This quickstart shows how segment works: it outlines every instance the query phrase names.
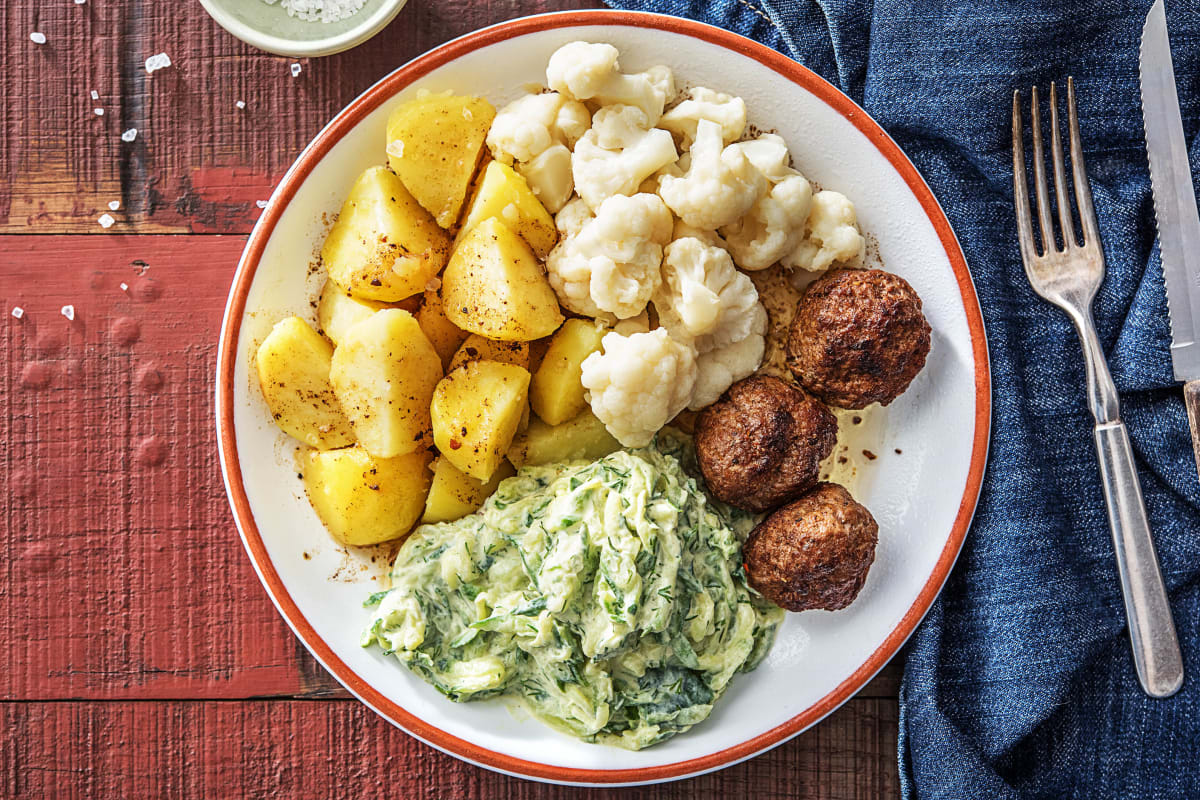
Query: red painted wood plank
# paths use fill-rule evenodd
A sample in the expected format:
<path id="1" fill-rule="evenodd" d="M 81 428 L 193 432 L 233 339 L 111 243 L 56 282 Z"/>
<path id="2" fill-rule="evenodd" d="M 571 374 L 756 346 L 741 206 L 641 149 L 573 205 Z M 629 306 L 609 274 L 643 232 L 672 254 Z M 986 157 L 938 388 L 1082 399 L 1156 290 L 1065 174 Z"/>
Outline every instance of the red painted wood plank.
<path id="1" fill-rule="evenodd" d="M 212 400 L 215 345 L 227 287 L 243 243 L 241 237 L 24 237 L 0 236 L 3 368 L 0 484 L 6 486 L 0 544 L 4 591 L 0 591 L 0 696 L 7 698 L 122 697 L 234 697 L 326 691 L 335 684 L 300 649 L 259 586 L 231 522 L 216 460 Z M 74 322 L 59 314 L 66 303 L 75 306 Z M 8 315 L 16 304 L 26 309 L 22 320 Z"/>
<path id="2" fill-rule="evenodd" d="M 221 703 L 11 703 L 0 706 L 0 795 L 15 798 L 134 798 L 295 797 L 350 798 L 394 796 L 414 800 L 480 800 L 542 798 L 660 798 L 667 800 L 722 798 L 854 800 L 898 796 L 895 754 L 896 708 L 883 700 L 855 700 L 817 727 L 767 754 L 723 771 L 682 782 L 630 790 L 585 790 L 536 784 L 474 768 L 417 742 L 353 701 L 306 702 L 296 701 Z"/>
<path id="3" fill-rule="evenodd" d="M 294 79 L 288 67 L 293 60 L 260 52 L 229 36 L 195 5 L 182 14 L 177 3 L 132 2 L 44 3 L 37 0 L 12 0 L 1 4 L 0 101 L 6 133 L 0 139 L 0 232 L 102 232 L 96 221 L 112 201 L 120 201 L 115 230 L 129 232 L 248 232 L 259 212 L 254 201 L 265 198 L 296 155 L 336 112 L 383 75 L 434 46 L 485 25 L 532 13 L 600 5 L 592 0 L 412 0 L 388 28 L 365 45 L 331 57 L 301 61 L 303 72 Z M 149 75 L 143 67 L 146 57 L 166 51 L 174 65 Z M 139 131 L 134 142 L 122 142 L 119 134 L 133 127 Z M 47 43 L 39 46 L 28 39 L 34 29 L 45 34 Z"/>

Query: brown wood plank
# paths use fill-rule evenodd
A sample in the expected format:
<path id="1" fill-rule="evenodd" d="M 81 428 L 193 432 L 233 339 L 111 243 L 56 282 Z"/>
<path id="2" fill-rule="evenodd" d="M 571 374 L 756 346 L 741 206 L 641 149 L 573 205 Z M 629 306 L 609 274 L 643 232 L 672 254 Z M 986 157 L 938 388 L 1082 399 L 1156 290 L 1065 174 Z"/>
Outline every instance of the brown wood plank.
<path id="1" fill-rule="evenodd" d="M 0 103 L 7 135 L 0 137 L 0 232 L 101 233 L 97 220 L 113 200 L 121 203 L 112 232 L 247 232 L 260 212 L 254 202 L 266 197 L 298 153 L 332 116 L 377 79 L 432 47 L 485 25 L 528 14 L 600 5 L 592 0 L 446 0 L 410 2 L 387 29 L 366 44 L 336 56 L 301 61 L 303 72 L 295 79 L 288 71 L 292 59 L 263 54 L 225 33 L 198 6 L 144 1 L 83 3 L 13 0 L 0 4 L 5 46 L 0 51 Z M 161 51 L 171 56 L 173 66 L 148 75 L 144 59 Z M 121 142 L 120 134 L 131 127 L 139 130 L 134 143 Z M 47 43 L 39 46 L 28 39 L 34 30 L 46 34 Z M 237 99 L 248 103 L 245 111 L 235 108 Z"/>
<path id="2" fill-rule="evenodd" d="M 393 796 L 414 800 L 479 800 L 541 798 L 724 798 L 854 800 L 898 795 L 895 756 L 896 710 L 884 700 L 854 700 L 816 728 L 762 756 L 714 774 L 661 786 L 624 790 L 590 790 L 540 785 L 475 768 L 430 748 L 389 725 L 364 706 L 352 701 L 318 702 L 290 701 L 223 703 L 5 703 L 1 708 L 4 729 L 0 736 L 0 795 L 13 798 L 105 798 L 321 797 L 330 799 Z"/>
<path id="3" fill-rule="evenodd" d="M 0 647 L 1 699 L 249 697 L 343 694 L 291 635 L 259 585 L 231 521 L 217 462 L 212 404 L 216 341 L 228 286 L 244 242 L 242 237 L 107 236 L 0 236 L 0 345 L 2 349 L 0 485 L 7 486 L 0 539 L 4 591 L 0 592 Z M 865 690 L 869 696 L 895 698 L 897 671 L 890 667 Z M 74 322 L 59 314 L 66 303 L 75 306 Z M 15 305 L 26 310 L 20 321 L 8 315 Z"/>

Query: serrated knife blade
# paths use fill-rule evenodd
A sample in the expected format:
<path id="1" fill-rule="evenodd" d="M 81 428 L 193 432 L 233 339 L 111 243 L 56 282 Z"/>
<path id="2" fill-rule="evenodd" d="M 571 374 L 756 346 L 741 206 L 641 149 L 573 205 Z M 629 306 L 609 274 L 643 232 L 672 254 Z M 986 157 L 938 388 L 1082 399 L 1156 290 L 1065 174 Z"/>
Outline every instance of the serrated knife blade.
<path id="1" fill-rule="evenodd" d="M 1160 246 L 1162 266 L 1167 291 L 1172 337 L 1171 353 L 1175 378 L 1184 382 L 1200 378 L 1200 224 L 1177 93 L 1165 15 L 1164 0 L 1156 0 L 1144 23 L 1139 60 L 1143 114 L 1153 196 Z"/>

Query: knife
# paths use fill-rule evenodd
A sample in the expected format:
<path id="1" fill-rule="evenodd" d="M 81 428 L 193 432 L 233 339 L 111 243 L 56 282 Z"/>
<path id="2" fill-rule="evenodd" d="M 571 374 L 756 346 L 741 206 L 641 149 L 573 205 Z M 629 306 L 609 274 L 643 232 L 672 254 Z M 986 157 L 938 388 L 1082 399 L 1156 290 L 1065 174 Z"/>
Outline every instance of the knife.
<path id="1" fill-rule="evenodd" d="M 1177 94 L 1163 0 L 1156 0 L 1144 23 L 1139 60 L 1142 106 L 1153 197 L 1172 334 L 1171 355 L 1175 379 L 1184 382 L 1184 394 L 1197 466 L 1200 472 L 1200 222 Z"/>

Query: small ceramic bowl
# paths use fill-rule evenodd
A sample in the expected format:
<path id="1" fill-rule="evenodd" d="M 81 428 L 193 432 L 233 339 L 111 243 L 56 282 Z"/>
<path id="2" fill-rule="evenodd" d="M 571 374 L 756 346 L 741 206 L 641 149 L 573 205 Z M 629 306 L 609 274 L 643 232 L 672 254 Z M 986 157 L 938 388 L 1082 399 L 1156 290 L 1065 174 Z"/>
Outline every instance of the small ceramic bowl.
<path id="1" fill-rule="evenodd" d="M 381 31 L 406 4 L 406 0 L 367 0 L 361 9 L 347 18 L 331 23 L 308 21 L 292 16 L 278 3 L 268 4 L 260 0 L 201 0 L 201 4 L 214 20 L 235 37 L 258 48 L 275 54 L 298 57 L 311 57 L 329 55 L 355 47 Z"/>

